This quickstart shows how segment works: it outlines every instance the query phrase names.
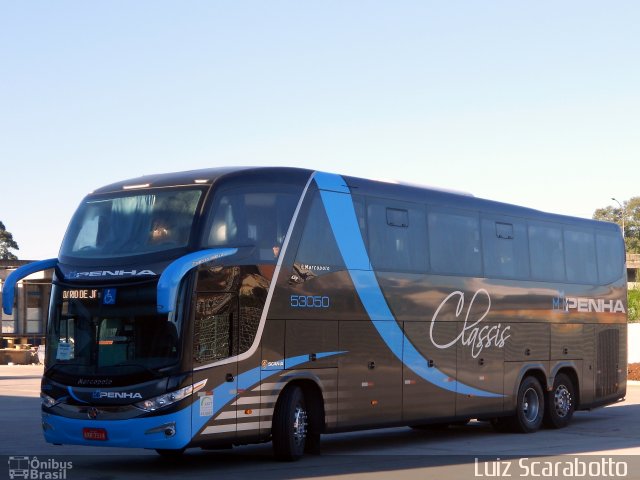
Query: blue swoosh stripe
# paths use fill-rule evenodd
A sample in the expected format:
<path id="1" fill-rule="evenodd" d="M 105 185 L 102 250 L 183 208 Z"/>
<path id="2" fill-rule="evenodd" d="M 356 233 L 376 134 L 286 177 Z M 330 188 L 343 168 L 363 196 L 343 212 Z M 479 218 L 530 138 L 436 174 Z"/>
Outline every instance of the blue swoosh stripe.
<path id="1" fill-rule="evenodd" d="M 213 413 L 209 416 L 200 416 L 197 402 L 192 404 L 192 422 L 194 435 L 199 431 L 228 404 L 236 399 L 239 395 L 239 390 L 248 390 L 266 379 L 278 373 L 284 372 L 282 368 L 277 370 L 270 370 L 260 367 L 256 367 L 238 375 L 237 382 L 237 390 L 234 389 L 232 383 L 224 383 L 217 386 L 213 389 Z M 286 358 L 276 362 L 286 366 L 287 369 L 295 367 L 304 363 L 309 362 L 309 354 Z M 336 351 L 334 352 L 323 352 L 316 354 L 316 358 L 319 359 L 346 353 L 345 351 Z"/>
<path id="2" fill-rule="evenodd" d="M 357 292 L 371 321 L 385 343 L 397 358 L 421 378 L 443 389 L 461 394 L 492 398 L 504 397 L 504 395 L 477 389 L 457 381 L 450 381 L 450 377 L 435 367 L 430 367 L 427 360 L 422 356 L 400 328 L 388 305 L 373 271 L 359 227 L 349 188 L 343 178 L 339 175 L 317 172 L 314 178 L 320 190 L 321 197 L 333 232 L 344 261 Z"/>

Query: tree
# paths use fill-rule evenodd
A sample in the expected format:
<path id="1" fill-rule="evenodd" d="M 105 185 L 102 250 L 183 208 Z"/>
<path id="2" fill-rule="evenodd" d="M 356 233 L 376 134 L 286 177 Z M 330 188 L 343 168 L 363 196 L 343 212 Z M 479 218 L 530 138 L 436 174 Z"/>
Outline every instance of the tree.
<path id="1" fill-rule="evenodd" d="M 640 195 L 623 202 L 622 207 L 607 206 L 596 210 L 593 215 L 593 219 L 612 222 L 624 227 L 624 234 L 627 253 L 640 253 Z"/>
<path id="2" fill-rule="evenodd" d="M 0 259 L 5 260 L 17 260 L 17 256 L 8 250 L 13 249 L 18 251 L 19 247 L 14 238 L 12 234 L 6 230 L 5 226 L 1 220 L 0 222 Z"/>

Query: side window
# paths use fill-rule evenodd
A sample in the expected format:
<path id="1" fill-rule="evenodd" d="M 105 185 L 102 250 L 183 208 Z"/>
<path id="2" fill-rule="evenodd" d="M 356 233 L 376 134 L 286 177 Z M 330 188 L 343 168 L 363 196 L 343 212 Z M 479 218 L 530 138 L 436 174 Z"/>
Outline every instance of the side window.
<path id="1" fill-rule="evenodd" d="M 250 246 L 255 247 L 254 260 L 268 263 L 276 261 L 298 200 L 296 195 L 286 192 L 262 192 L 255 188 L 249 189 L 240 188 L 220 193 L 215 200 L 204 241 L 204 245 L 208 247 L 221 247 L 226 246 L 235 247 Z"/>
<path id="2" fill-rule="evenodd" d="M 411 272 L 426 272 L 428 263 L 427 240 L 427 232 L 424 207 L 416 204 L 374 198 L 367 201 L 367 217 L 369 252 L 372 265 L 377 270 L 385 270 Z"/>
<path id="3" fill-rule="evenodd" d="M 596 260 L 595 238 L 592 232 L 569 229 L 565 229 L 564 234 L 565 256 L 567 281 L 574 283 L 582 283 L 593 284 L 597 283 L 598 279 Z"/>
<path id="4" fill-rule="evenodd" d="M 556 281 L 565 281 L 565 268 L 562 232 L 561 228 L 550 224 L 537 223 L 528 225 L 531 273 L 533 280 Z"/>
<path id="5" fill-rule="evenodd" d="M 485 274 L 489 276 L 525 279 L 529 277 L 529 261 L 527 245 L 527 230 L 525 224 L 512 219 L 498 220 L 483 218 L 481 222 L 482 228 L 482 243 Z"/>
<path id="6" fill-rule="evenodd" d="M 622 276 L 622 269 L 625 259 L 622 238 L 618 235 L 607 233 L 596 233 L 597 259 L 600 284 L 606 284 L 614 282 Z"/>
<path id="7" fill-rule="evenodd" d="M 232 294 L 210 294 L 197 294 L 194 327 L 194 361 L 197 366 L 233 356 L 238 354 L 237 335 L 238 322 L 237 305 Z"/>
<path id="8" fill-rule="evenodd" d="M 476 214 L 459 210 L 430 209 L 428 215 L 429 247 L 432 271 L 435 273 L 480 276 L 482 269 L 479 220 Z"/>
<path id="9" fill-rule="evenodd" d="M 295 262 L 301 268 L 300 266 L 320 267 L 342 266 L 343 262 L 342 257 L 336 242 L 319 192 L 315 192 L 311 204 L 306 216 L 304 227 L 299 246 Z"/>

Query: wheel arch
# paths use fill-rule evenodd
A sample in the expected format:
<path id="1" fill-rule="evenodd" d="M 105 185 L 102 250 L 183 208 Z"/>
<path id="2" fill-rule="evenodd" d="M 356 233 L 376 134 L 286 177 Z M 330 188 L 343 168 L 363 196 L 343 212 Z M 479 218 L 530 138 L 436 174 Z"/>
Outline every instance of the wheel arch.
<path id="1" fill-rule="evenodd" d="M 283 397 L 285 391 L 292 388 L 299 387 L 302 391 L 307 409 L 307 413 L 309 420 L 309 425 L 315 432 L 320 433 L 324 432 L 326 425 L 326 416 L 324 396 L 321 384 L 318 378 L 311 374 L 307 374 L 290 378 L 280 391 L 274 408 L 277 409 Z"/>
<path id="2" fill-rule="evenodd" d="M 544 393 L 548 388 L 548 379 L 545 370 L 544 364 L 540 363 L 538 364 L 530 364 L 521 370 L 515 382 L 514 383 L 511 398 L 511 403 L 508 408 L 504 409 L 507 411 L 515 410 L 517 401 L 518 391 L 523 380 L 528 376 L 532 376 L 538 380 Z"/>

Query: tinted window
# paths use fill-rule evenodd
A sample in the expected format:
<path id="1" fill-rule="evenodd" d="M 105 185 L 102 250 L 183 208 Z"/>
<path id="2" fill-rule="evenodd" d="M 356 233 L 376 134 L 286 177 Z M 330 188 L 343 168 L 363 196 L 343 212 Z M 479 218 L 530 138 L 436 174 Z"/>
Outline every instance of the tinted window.
<path id="1" fill-rule="evenodd" d="M 427 238 L 425 214 L 424 207 L 416 204 L 398 202 L 380 199 L 369 199 L 367 203 L 367 217 L 369 252 L 374 269 L 381 270 L 416 272 L 425 272 L 427 268 Z"/>
<path id="2" fill-rule="evenodd" d="M 597 283 L 598 279 L 596 260 L 595 238 L 592 232 L 569 229 L 565 229 L 564 233 L 566 269 L 567 281 L 574 283 Z"/>
<path id="3" fill-rule="evenodd" d="M 298 200 L 298 195 L 285 191 L 261 191 L 257 187 L 235 189 L 219 193 L 214 201 L 212 213 L 206 231 L 205 246 L 212 247 L 228 246 L 232 247 L 251 246 L 255 247 L 255 260 L 263 262 L 275 262 L 278 256 Z"/>
<path id="4" fill-rule="evenodd" d="M 529 261 L 527 245 L 527 230 L 525 224 L 517 221 L 497 221 L 484 218 L 482 222 L 482 243 L 485 274 L 491 276 L 514 278 L 529 278 Z"/>
<path id="5" fill-rule="evenodd" d="M 193 347 L 194 361 L 196 365 L 205 364 L 233 356 L 238 354 L 237 336 L 238 322 L 237 306 L 233 294 L 198 294 L 196 301 L 196 306 L 194 326 L 194 343 Z"/>
<path id="6" fill-rule="evenodd" d="M 184 247 L 188 244 L 195 213 L 201 194 L 201 190 L 171 189 L 148 191 L 110 197 L 102 195 L 85 199 L 78 209 L 73 218 L 62 245 L 61 255 L 82 258 L 104 258 L 137 255 Z"/>
<path id="7" fill-rule="evenodd" d="M 562 234 L 561 228 L 548 224 L 533 224 L 529 226 L 529 240 L 531 272 L 533 279 L 548 281 L 565 281 L 565 271 L 564 252 Z"/>
<path id="8" fill-rule="evenodd" d="M 90 367 L 94 373 L 111 373 L 135 371 L 141 368 L 155 369 L 174 364 L 178 360 L 181 341 L 181 316 L 176 315 L 173 319 L 158 314 L 155 301 L 157 293 L 155 285 L 144 284 L 105 289 L 85 289 L 65 288 L 55 285 L 52 294 L 51 316 L 48 325 L 47 349 L 48 367 L 56 363 L 71 366 L 70 371 L 80 372 L 82 367 Z M 113 303 L 107 303 L 107 296 L 111 296 Z"/>
<path id="9" fill-rule="evenodd" d="M 447 210 L 431 210 L 428 215 L 429 242 L 431 265 L 433 272 L 438 273 L 480 276 L 481 272 L 480 239 L 479 222 L 477 215 L 470 212 Z"/>
<path id="10" fill-rule="evenodd" d="M 319 192 L 316 192 L 313 198 L 307 214 L 303 232 L 299 246 L 296 259 L 297 264 L 317 266 L 342 266 L 343 262 L 328 219 Z"/>
<path id="11" fill-rule="evenodd" d="M 622 268 L 624 264 L 624 252 L 622 239 L 619 235 L 604 233 L 596 233 L 597 259 L 600 283 L 605 284 L 613 282 L 622 276 Z"/>

